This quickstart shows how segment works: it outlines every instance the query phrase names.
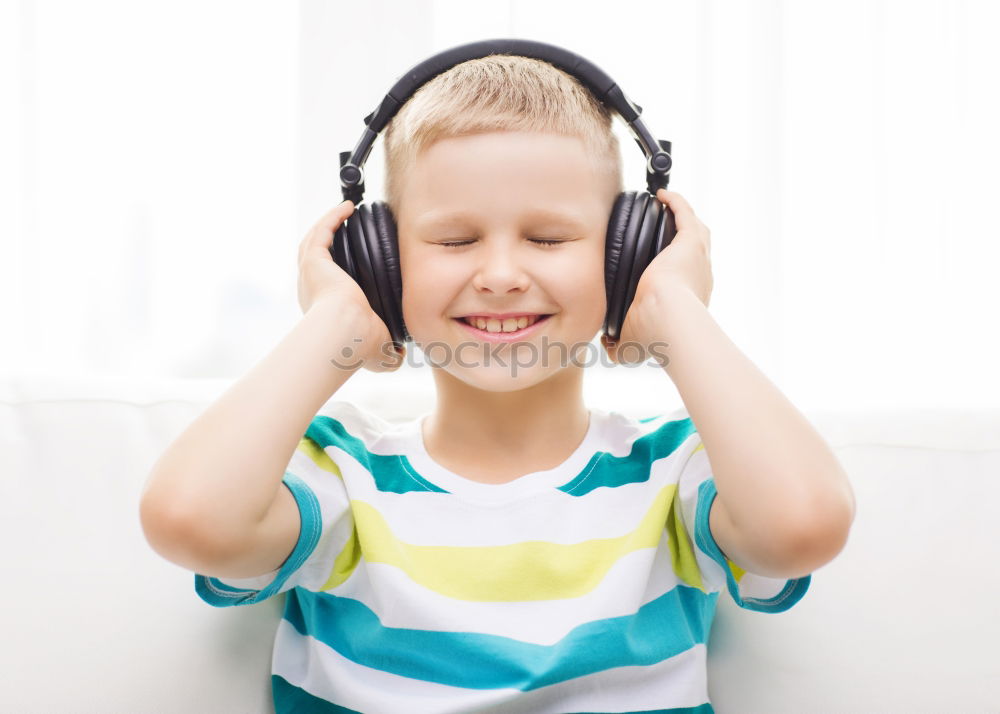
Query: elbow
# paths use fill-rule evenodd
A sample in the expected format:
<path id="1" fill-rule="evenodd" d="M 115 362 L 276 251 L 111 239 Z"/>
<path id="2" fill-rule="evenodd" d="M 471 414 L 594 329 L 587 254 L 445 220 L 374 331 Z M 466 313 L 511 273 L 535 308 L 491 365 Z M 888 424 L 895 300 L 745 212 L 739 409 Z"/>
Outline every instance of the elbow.
<path id="1" fill-rule="evenodd" d="M 141 527 L 148 544 L 159 555 L 173 562 L 177 562 L 178 554 L 186 550 L 190 542 L 194 541 L 197 534 L 193 525 L 196 521 L 188 511 L 144 495 L 139 504 L 139 518 Z"/>
<path id="2" fill-rule="evenodd" d="M 787 577 L 802 577 L 831 562 L 846 546 L 855 516 L 855 504 L 852 493 L 840 503 L 833 506 L 828 504 L 820 511 L 806 511 L 810 516 L 801 520 L 798 525 L 786 529 L 776 566 Z"/>

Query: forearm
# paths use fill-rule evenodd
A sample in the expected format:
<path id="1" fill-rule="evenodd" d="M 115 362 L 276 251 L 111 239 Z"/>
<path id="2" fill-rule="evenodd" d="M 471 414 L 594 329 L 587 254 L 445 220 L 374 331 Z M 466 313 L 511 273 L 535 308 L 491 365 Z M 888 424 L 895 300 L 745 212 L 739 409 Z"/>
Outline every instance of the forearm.
<path id="1" fill-rule="evenodd" d="M 210 536 L 225 544 L 227 538 L 238 538 L 261 519 L 274 501 L 287 465 L 310 422 L 321 406 L 344 384 L 357 369 L 341 369 L 330 362 L 334 357 L 344 361 L 341 350 L 352 345 L 362 318 L 334 303 L 319 303 L 313 306 L 275 348 L 192 422 L 157 460 L 147 481 L 142 498 L 142 512 L 159 514 L 173 523 L 210 525 Z"/>
<path id="2" fill-rule="evenodd" d="M 665 370 L 676 386 L 700 436 L 710 461 L 719 496 L 724 502 L 735 527 L 745 534 L 807 533 L 816 526 L 833 528 L 853 520 L 854 496 L 846 475 L 829 446 L 809 422 L 725 334 L 696 295 L 683 289 L 658 296 L 654 307 L 659 340 L 668 344 Z"/>

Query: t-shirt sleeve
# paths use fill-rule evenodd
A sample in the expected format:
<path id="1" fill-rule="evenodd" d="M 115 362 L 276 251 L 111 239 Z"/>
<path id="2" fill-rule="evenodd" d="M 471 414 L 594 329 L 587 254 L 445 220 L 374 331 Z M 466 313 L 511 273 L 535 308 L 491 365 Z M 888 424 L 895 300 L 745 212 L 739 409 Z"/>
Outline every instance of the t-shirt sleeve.
<path id="1" fill-rule="evenodd" d="M 298 539 L 291 554 L 277 570 L 255 577 L 245 578 L 213 577 L 195 573 L 195 592 L 206 602 L 217 607 L 253 604 L 298 586 L 315 592 L 339 584 L 338 577 L 349 571 L 355 542 L 353 517 L 342 473 L 331 454 L 341 431 L 329 426 L 330 420 L 317 416 L 301 439 L 288 464 L 282 483 L 292 494 L 298 507 L 301 525 Z"/>
<path id="2" fill-rule="evenodd" d="M 744 570 L 727 558 L 716 543 L 710 529 L 709 518 L 710 510 L 717 493 L 715 482 L 705 448 L 696 430 L 685 440 L 679 457 L 683 460 L 678 482 L 679 504 L 686 534 L 691 542 L 701 578 L 707 591 L 720 591 L 725 587 L 740 608 L 762 612 L 775 613 L 787 610 L 802 598 L 810 585 L 811 575 L 790 579 L 768 577 Z"/>

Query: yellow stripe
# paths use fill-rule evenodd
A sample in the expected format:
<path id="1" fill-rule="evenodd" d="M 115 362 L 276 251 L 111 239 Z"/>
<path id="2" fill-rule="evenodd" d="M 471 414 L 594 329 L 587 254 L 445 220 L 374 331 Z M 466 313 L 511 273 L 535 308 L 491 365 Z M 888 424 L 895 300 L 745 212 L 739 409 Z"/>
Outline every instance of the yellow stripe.
<path id="1" fill-rule="evenodd" d="M 300 441 L 297 450 L 303 453 L 311 459 L 318 468 L 331 473 L 342 479 L 342 474 L 339 468 L 326 452 L 313 440 L 307 437 L 303 437 Z"/>
<path id="2" fill-rule="evenodd" d="M 624 555 L 639 549 L 657 547 L 662 529 L 667 528 L 674 571 L 682 581 L 703 589 L 689 538 L 679 518 L 680 508 L 676 484 L 669 484 L 662 488 L 637 528 L 628 534 L 614 538 L 595 539 L 573 544 L 561 544 L 543 541 L 528 541 L 498 546 L 431 546 L 410 544 L 396 539 L 382 515 L 370 504 L 356 500 L 350 502 L 356 523 L 354 535 L 339 557 L 323 590 L 332 587 L 346 579 L 362 553 L 367 561 L 385 563 L 399 567 L 414 581 L 444 596 L 467 601 L 525 601 L 572 598 L 588 593 L 600 583 L 610 568 Z"/>
<path id="3" fill-rule="evenodd" d="M 319 589 L 323 591 L 333 589 L 348 579 L 355 569 L 361 556 L 361 550 L 358 540 L 358 532 L 356 527 L 335 560 L 333 567 L 327 580 Z"/>
<path id="4" fill-rule="evenodd" d="M 665 527 L 668 533 L 668 545 L 673 569 L 678 578 L 689 585 L 704 590 L 698 566 L 690 539 L 684 523 L 681 499 L 678 497 L 673 499 L 673 506 L 667 518 Z"/>

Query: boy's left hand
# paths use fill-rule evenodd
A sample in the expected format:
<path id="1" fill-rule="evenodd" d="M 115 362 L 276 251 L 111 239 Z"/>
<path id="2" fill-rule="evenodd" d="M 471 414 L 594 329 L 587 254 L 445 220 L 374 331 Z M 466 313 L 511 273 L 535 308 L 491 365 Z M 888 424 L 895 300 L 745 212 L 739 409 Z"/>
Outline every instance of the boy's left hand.
<path id="1" fill-rule="evenodd" d="M 678 193 L 659 188 L 655 196 L 674 212 L 677 232 L 671 243 L 651 261 L 640 277 L 633 300 L 626 314 L 618 341 L 612 343 L 602 333 L 601 342 L 613 363 L 638 364 L 648 359 L 650 343 L 660 338 L 664 317 L 662 306 L 679 290 L 691 292 L 707 309 L 713 286 L 713 279 L 710 260 L 711 239 L 709 228 L 697 218 L 688 202 Z M 630 343 L 619 357 L 618 349 L 626 343 Z"/>

